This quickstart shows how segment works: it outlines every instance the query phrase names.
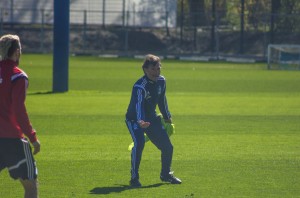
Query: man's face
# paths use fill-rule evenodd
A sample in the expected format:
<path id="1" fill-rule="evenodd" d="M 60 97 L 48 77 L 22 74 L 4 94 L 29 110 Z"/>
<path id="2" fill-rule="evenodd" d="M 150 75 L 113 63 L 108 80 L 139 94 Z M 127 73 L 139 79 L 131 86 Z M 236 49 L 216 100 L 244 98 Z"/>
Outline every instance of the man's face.
<path id="1" fill-rule="evenodd" d="M 149 66 L 149 67 L 144 69 L 145 72 L 148 78 L 154 81 L 156 81 L 156 80 L 160 75 L 161 69 L 161 65 L 162 64 L 158 63 L 154 66 Z"/>

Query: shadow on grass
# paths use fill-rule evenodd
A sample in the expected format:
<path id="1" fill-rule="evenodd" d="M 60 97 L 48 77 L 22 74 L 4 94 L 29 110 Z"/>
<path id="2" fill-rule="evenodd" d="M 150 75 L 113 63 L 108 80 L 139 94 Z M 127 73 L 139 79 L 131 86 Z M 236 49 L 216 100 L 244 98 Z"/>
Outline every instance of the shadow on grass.
<path id="1" fill-rule="evenodd" d="M 118 193 L 122 192 L 126 190 L 138 189 L 147 188 L 153 188 L 168 184 L 169 183 L 159 183 L 150 185 L 146 186 L 143 186 L 138 188 L 134 188 L 128 185 L 118 185 L 107 187 L 95 187 L 94 189 L 90 190 L 90 194 L 103 194 Z"/>
<path id="2" fill-rule="evenodd" d="M 37 92 L 28 92 L 27 95 L 40 95 L 53 94 L 53 92 L 51 91 L 39 91 Z"/>
<path id="3" fill-rule="evenodd" d="M 60 92 L 46 91 L 39 91 L 37 92 L 28 92 L 27 95 L 41 95 L 56 94 L 62 94 L 67 92 Z"/>

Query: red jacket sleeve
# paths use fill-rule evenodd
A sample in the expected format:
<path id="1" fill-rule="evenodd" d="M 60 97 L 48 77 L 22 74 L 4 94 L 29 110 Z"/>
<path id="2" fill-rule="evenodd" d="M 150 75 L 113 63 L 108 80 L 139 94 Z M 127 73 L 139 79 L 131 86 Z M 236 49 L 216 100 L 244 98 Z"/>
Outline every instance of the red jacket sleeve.
<path id="1" fill-rule="evenodd" d="M 17 123 L 18 123 L 21 130 L 29 139 L 31 143 L 36 142 L 37 140 L 36 133 L 34 129 L 33 129 L 28 116 L 25 105 L 26 91 L 28 84 L 28 80 L 25 78 L 21 78 L 17 80 L 14 83 L 12 91 L 12 102 L 13 110 Z"/>

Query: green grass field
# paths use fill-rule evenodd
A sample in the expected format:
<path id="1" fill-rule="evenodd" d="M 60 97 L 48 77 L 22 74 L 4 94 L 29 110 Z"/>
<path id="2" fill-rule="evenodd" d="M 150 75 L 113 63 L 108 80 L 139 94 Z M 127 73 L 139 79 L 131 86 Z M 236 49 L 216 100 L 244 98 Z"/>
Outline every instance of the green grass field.
<path id="1" fill-rule="evenodd" d="M 94 57 L 70 57 L 69 92 L 65 93 L 51 94 L 52 84 L 52 57 L 48 55 L 23 55 L 20 66 L 26 71 L 30 78 L 30 85 L 26 102 L 31 121 L 37 131 L 42 147 L 36 158 L 39 171 L 40 198 L 80 197 L 181 197 L 210 198 L 223 197 L 274 197 L 283 198 L 300 196 L 300 71 L 268 71 L 265 64 L 203 63 L 164 60 L 162 73 L 167 79 L 167 97 L 177 132 L 171 137 L 174 147 L 174 154 L 172 168 L 177 176 L 184 182 L 180 185 L 171 185 L 163 183 L 159 180 L 160 166 L 160 152 L 150 143 L 146 144 L 140 169 L 142 188 L 136 189 L 127 188 L 130 175 L 130 152 L 126 149 L 132 141 L 124 122 L 124 117 L 130 97 L 131 88 L 133 84 L 142 74 L 141 66 L 142 60 L 122 59 L 106 59 Z M 0 198 L 22 197 L 23 190 L 19 182 L 12 180 L 5 169 L 0 175 Z"/>

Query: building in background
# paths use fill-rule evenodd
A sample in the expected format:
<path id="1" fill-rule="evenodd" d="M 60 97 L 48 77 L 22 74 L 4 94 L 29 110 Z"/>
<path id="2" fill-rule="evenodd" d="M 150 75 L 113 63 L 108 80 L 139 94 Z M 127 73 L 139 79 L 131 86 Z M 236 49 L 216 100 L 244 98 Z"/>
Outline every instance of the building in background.
<path id="1" fill-rule="evenodd" d="M 177 2 L 170 0 L 71 0 L 70 5 L 70 20 L 71 24 L 83 24 L 83 23 L 95 25 L 113 25 L 149 27 L 166 27 L 164 26 L 172 27 L 176 27 L 176 18 Z M 2 21 L 5 23 L 10 23 L 21 24 L 19 23 L 37 24 L 44 23 L 49 24 L 53 24 L 53 0 L 2 0 L 0 3 L 0 9 Z"/>

